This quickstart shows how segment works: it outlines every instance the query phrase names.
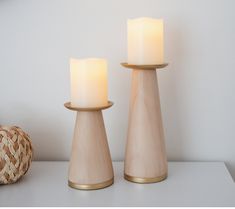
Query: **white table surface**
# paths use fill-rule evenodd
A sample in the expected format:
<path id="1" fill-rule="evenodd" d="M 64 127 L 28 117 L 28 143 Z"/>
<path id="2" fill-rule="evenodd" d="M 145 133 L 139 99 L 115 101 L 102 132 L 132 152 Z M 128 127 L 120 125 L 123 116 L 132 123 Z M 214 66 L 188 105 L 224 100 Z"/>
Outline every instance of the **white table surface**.
<path id="1" fill-rule="evenodd" d="M 67 178 L 68 162 L 42 162 L 33 162 L 32 166 L 27 174 L 16 184 L 0 186 L 0 206 L 235 206 L 235 184 L 223 162 L 169 162 L 169 176 L 165 181 L 153 184 L 137 184 L 129 182 L 123 179 L 123 162 L 114 162 L 115 180 L 114 185 L 105 189 L 89 191 L 82 191 L 73 189 L 67 186 Z"/>

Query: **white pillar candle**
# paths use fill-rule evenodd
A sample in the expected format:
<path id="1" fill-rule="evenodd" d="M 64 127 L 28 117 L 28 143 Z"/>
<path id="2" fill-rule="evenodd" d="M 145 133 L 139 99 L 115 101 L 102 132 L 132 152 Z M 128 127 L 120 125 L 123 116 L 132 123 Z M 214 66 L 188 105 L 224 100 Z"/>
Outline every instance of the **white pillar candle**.
<path id="1" fill-rule="evenodd" d="M 143 17 L 144 18 L 133 19 L 129 19 L 127 24 L 128 32 L 128 64 L 144 65 L 163 64 L 164 60 L 163 41 L 163 19 L 155 19 Z"/>
<path id="2" fill-rule="evenodd" d="M 107 105 L 108 101 L 107 78 L 107 63 L 105 59 L 92 58 L 84 59 L 76 59 L 70 58 L 70 65 L 71 87 L 71 106 L 78 107 L 98 107 L 102 106 Z"/>

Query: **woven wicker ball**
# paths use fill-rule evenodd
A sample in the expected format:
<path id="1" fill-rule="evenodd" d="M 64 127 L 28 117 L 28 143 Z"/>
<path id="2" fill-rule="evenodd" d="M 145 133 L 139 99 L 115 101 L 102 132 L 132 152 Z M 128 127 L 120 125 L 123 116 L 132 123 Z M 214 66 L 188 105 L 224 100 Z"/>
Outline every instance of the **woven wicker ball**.
<path id="1" fill-rule="evenodd" d="M 31 163 L 32 159 L 33 151 L 31 141 L 28 134 L 24 132 L 21 128 L 14 126 L 0 126 L 0 184 L 8 184 L 16 182 L 19 179 L 27 172 Z"/>

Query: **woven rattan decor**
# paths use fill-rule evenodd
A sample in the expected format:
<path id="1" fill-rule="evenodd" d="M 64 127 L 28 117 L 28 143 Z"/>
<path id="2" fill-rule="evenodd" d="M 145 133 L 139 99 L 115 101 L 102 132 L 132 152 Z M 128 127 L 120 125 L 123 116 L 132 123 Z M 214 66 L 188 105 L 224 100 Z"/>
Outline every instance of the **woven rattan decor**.
<path id="1" fill-rule="evenodd" d="M 15 126 L 9 127 L 11 126 L 0 126 L 0 184 L 7 184 L 16 182 L 19 179 L 28 171 L 30 165 L 32 160 L 33 152 L 31 141 L 28 135 L 20 128 Z"/>

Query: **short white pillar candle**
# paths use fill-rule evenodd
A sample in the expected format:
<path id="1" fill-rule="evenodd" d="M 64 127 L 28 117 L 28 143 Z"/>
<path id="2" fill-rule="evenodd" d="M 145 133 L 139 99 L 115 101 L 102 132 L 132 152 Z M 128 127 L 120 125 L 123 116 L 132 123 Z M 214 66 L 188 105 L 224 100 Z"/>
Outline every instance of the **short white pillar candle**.
<path id="1" fill-rule="evenodd" d="M 130 19 L 129 18 L 127 26 L 128 34 L 128 64 L 145 65 L 163 64 L 164 60 L 164 52 L 163 29 L 163 19 L 157 19 L 142 17 L 144 18 Z"/>
<path id="2" fill-rule="evenodd" d="M 70 58 L 70 65 L 71 87 L 71 106 L 78 107 L 98 107 L 107 105 L 108 101 L 107 78 L 107 63 L 105 59 L 92 58 L 84 59 L 78 59 Z"/>

